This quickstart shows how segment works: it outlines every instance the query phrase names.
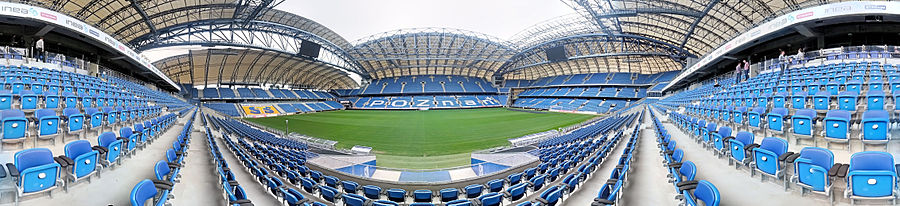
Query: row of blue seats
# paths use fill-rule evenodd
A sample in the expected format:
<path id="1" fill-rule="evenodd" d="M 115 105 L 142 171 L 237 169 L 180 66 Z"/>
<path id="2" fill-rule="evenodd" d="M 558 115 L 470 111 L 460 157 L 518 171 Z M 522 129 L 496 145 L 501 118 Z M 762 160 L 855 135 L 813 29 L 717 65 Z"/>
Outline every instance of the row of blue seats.
<path id="1" fill-rule="evenodd" d="M 542 158 L 549 153 L 554 153 L 546 148 L 569 144 L 582 141 L 602 134 L 606 134 L 609 132 L 619 128 L 623 125 L 634 120 L 637 116 L 633 114 L 624 116 L 612 115 L 604 119 L 597 121 L 594 123 L 574 130 L 568 133 L 541 141 L 537 146 L 542 149 L 540 153 Z"/>
<path id="2" fill-rule="evenodd" d="M 61 185 L 67 191 L 69 185 L 74 184 L 82 180 L 89 179 L 95 174 L 99 175 L 102 168 L 109 168 L 120 164 L 124 156 L 132 156 L 137 150 L 143 147 L 157 137 L 157 133 L 172 125 L 176 115 L 168 114 L 153 119 L 156 123 L 146 128 L 136 126 L 134 131 L 128 127 L 121 128 L 118 136 L 113 132 L 105 132 L 98 135 L 97 144 L 92 146 L 89 140 L 77 140 L 67 143 L 65 147 L 65 155 L 54 157 L 51 150 L 47 148 L 34 148 L 22 150 L 15 153 L 13 163 L 6 163 L 6 168 L 0 168 L 0 178 L 6 177 L 7 171 L 15 183 L 17 190 L 14 203 L 18 206 L 19 198 L 44 193 L 50 193 Z"/>
<path id="3" fill-rule="evenodd" d="M 247 194 L 236 179 L 228 163 L 223 156 L 215 139 L 208 125 L 210 124 L 207 117 L 201 113 L 201 120 L 204 126 L 206 133 L 206 140 L 212 162 L 216 165 L 215 169 L 218 176 L 219 184 L 221 187 L 228 205 L 237 206 L 253 206 L 252 202 L 247 198 Z"/>
<path id="4" fill-rule="evenodd" d="M 426 75 L 424 76 L 406 76 L 375 79 L 369 84 L 360 89 L 348 90 L 342 90 L 338 93 L 347 96 L 379 94 L 432 94 L 455 93 L 496 93 L 500 91 L 486 80 L 482 78 L 476 77 L 457 76 L 449 75 Z"/>
<path id="5" fill-rule="evenodd" d="M 528 89 L 519 94 L 520 97 L 599 97 L 622 98 L 642 98 L 647 96 L 647 88 L 629 87 L 607 87 L 603 88 L 599 87 L 562 87 L 558 88 L 542 88 Z"/>
<path id="6" fill-rule="evenodd" d="M 270 89 L 254 88 L 238 88 L 237 91 L 240 96 L 236 96 L 234 91 L 230 88 L 204 88 L 201 96 L 194 95 L 194 97 L 205 99 L 333 99 L 337 97 L 327 92 L 307 90 Z M 192 92 L 196 90 L 196 88 L 191 88 Z"/>
<path id="7" fill-rule="evenodd" d="M 14 94 L 7 90 L 0 90 L 0 109 L 9 109 L 13 108 L 20 109 L 41 109 L 46 108 L 50 109 L 71 108 L 102 107 L 139 107 L 148 105 L 146 101 L 128 97 L 120 98 L 106 97 L 102 95 L 87 96 L 89 95 L 78 96 L 67 92 L 62 95 L 58 95 L 54 93 L 47 93 L 41 94 L 28 91 L 24 91 L 18 94 Z"/>
<path id="8" fill-rule="evenodd" d="M 592 206 L 611 205 L 617 205 L 619 201 L 624 194 L 622 190 L 627 183 L 628 175 L 631 170 L 631 164 L 633 161 L 635 153 L 636 145 L 640 139 L 640 127 L 636 127 L 632 129 L 631 137 L 628 140 L 622 154 L 619 158 L 616 167 L 612 170 L 608 179 L 598 192 L 597 196 L 591 204 Z M 639 115 L 638 122 L 643 122 L 643 111 Z"/>
<path id="9" fill-rule="evenodd" d="M 732 136 L 730 128 L 715 130 L 710 130 L 693 123 L 690 116 L 671 111 L 668 116 L 677 124 L 691 134 L 697 140 L 713 150 L 717 155 L 728 156 L 737 167 L 744 166 L 751 168 L 751 175 L 758 173 L 770 177 L 783 180 L 784 186 L 788 188 L 788 182 L 792 182 L 802 187 L 804 192 L 808 190 L 831 197 L 832 181 L 845 178 L 846 186 L 844 196 L 854 203 L 858 200 L 871 200 L 876 199 L 889 200 L 893 203 L 900 195 L 900 189 L 897 185 L 900 181 L 900 164 L 895 165 L 893 157 L 890 153 L 875 151 L 864 151 L 853 154 L 849 164 L 834 163 L 834 154 L 826 148 L 812 147 L 805 147 L 798 153 L 788 151 L 788 144 L 786 140 L 776 137 L 766 137 L 759 144 L 755 143 L 753 132 L 742 131 Z M 787 166 L 794 166 L 793 174 L 787 174 Z"/>
<path id="10" fill-rule="evenodd" d="M 171 147 L 166 150 L 166 159 L 157 161 L 154 165 L 154 180 L 146 179 L 142 180 L 136 184 L 129 195 L 129 199 L 132 206 L 140 206 L 149 205 L 160 206 L 169 205 L 168 200 L 174 198 L 172 191 L 176 183 L 180 182 L 180 171 L 184 166 L 184 159 L 188 154 L 188 148 L 191 138 L 193 123 L 197 113 L 195 108 L 194 111 L 188 119 L 181 131 L 173 142 Z M 176 118 L 171 118 L 165 125 L 166 129 L 175 123 Z"/>
<path id="11" fill-rule="evenodd" d="M 539 109 L 571 111 L 577 111 L 601 113 L 610 113 L 619 111 L 631 102 L 631 100 L 615 99 L 588 99 L 566 98 L 537 98 L 523 97 L 516 100 L 512 106 L 517 107 L 533 109 Z"/>
<path id="12" fill-rule="evenodd" d="M 564 75 L 545 77 L 534 80 L 506 80 L 504 86 L 505 87 L 534 87 L 553 86 L 576 85 L 583 85 L 612 84 L 620 85 L 627 84 L 650 84 L 660 82 L 670 81 L 681 71 L 670 71 L 651 74 L 621 73 L 592 73 L 586 74 Z"/>
<path id="13" fill-rule="evenodd" d="M 4 143 L 20 143 L 23 149 L 25 146 L 25 140 L 30 137 L 33 138 L 34 145 L 36 148 L 38 139 L 45 139 L 49 140 L 54 144 L 57 137 L 62 135 L 63 130 L 68 135 L 74 134 L 79 140 L 85 130 L 95 130 L 98 134 L 106 127 L 113 132 L 115 126 L 123 126 L 131 123 L 140 124 L 140 121 L 154 116 L 158 116 L 161 112 L 161 107 L 150 107 L 130 110 L 126 110 L 122 108 L 117 108 L 105 107 L 102 111 L 95 108 L 86 108 L 83 114 L 79 109 L 71 108 L 67 108 L 63 110 L 63 115 L 58 115 L 57 111 L 50 109 L 43 109 L 35 110 L 31 116 L 27 116 L 23 110 L 9 109 L 0 111 L 0 123 L 2 123 L 0 140 Z M 145 126 L 149 125 L 153 122 L 144 122 Z"/>
<path id="14" fill-rule="evenodd" d="M 315 102 L 293 103 L 289 103 L 277 104 L 281 109 L 283 113 L 312 112 L 326 111 L 333 110 L 337 110 L 346 109 L 343 105 L 335 101 L 326 101 L 322 102 Z"/>
<path id="15" fill-rule="evenodd" d="M 701 202 L 708 206 L 716 206 L 720 204 L 721 196 L 717 188 L 710 182 L 706 180 L 695 180 L 698 168 L 693 162 L 684 160 L 684 150 L 677 148 L 677 142 L 671 138 L 671 136 L 656 116 L 660 115 L 651 109 L 651 116 L 656 134 L 656 139 L 660 150 L 660 154 L 664 159 L 663 166 L 668 169 L 669 174 L 667 174 L 668 182 L 674 184 L 678 199 L 682 200 L 684 205 L 697 205 Z M 735 155 L 744 155 L 742 152 Z"/>
<path id="16" fill-rule="evenodd" d="M 506 100 L 504 95 L 443 95 L 439 96 L 407 96 L 385 97 L 351 97 L 346 99 L 352 102 L 355 108 L 372 109 L 406 109 L 429 108 L 460 108 L 483 107 L 498 107 L 506 104 Z"/>

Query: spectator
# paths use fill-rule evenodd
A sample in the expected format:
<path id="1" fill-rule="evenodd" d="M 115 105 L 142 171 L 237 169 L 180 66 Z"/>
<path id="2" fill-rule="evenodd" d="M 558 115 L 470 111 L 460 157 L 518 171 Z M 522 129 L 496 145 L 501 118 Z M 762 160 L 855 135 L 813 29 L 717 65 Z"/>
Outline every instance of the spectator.
<path id="1" fill-rule="evenodd" d="M 734 74 L 735 83 L 737 83 L 741 82 L 742 73 L 741 75 L 741 73 L 742 67 L 740 62 L 739 61 L 736 67 Z"/>
<path id="2" fill-rule="evenodd" d="M 742 71 L 744 75 L 744 79 L 747 80 L 749 79 L 750 73 L 750 65 L 749 61 L 745 59 L 744 61 L 743 59 L 743 69 Z"/>
<path id="3" fill-rule="evenodd" d="M 40 37 L 35 43 L 35 49 L 37 53 L 37 57 L 40 61 L 45 62 L 46 62 L 45 58 L 44 49 L 44 42 L 43 37 Z"/>
<path id="4" fill-rule="evenodd" d="M 803 48 L 798 48 L 798 51 L 795 57 L 795 58 L 798 62 L 799 63 L 804 57 L 804 53 L 802 49 Z"/>

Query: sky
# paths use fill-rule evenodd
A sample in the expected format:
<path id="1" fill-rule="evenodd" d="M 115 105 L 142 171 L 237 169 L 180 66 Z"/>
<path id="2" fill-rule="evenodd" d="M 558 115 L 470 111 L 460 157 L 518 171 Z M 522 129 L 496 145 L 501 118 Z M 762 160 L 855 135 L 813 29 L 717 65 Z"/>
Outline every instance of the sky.
<path id="1" fill-rule="evenodd" d="M 438 27 L 463 29 L 487 34 L 503 40 L 507 40 L 518 32 L 544 21 L 567 14 L 574 13 L 574 10 L 559 0 L 286 0 L 275 8 L 287 11 L 313 20 L 331 29 L 352 43 L 361 38 L 380 33 L 398 29 L 411 28 Z"/>

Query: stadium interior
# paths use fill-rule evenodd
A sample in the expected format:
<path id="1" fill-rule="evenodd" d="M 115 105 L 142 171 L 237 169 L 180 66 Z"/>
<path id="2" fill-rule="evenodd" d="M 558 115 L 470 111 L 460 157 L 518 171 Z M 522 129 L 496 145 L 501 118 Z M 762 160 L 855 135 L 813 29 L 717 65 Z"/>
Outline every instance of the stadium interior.
<path id="1" fill-rule="evenodd" d="M 559 0 L 569 13 L 527 27 L 506 39 L 476 31 L 447 27 L 397 28 L 352 40 L 313 19 L 279 5 L 289 0 L 2 0 L 0 10 L 0 206 L 56 205 L 165 206 L 198 205 L 259 206 L 429 206 L 682 205 L 900 205 L 900 142 L 891 138 L 900 132 L 900 1 L 719 0 Z"/>

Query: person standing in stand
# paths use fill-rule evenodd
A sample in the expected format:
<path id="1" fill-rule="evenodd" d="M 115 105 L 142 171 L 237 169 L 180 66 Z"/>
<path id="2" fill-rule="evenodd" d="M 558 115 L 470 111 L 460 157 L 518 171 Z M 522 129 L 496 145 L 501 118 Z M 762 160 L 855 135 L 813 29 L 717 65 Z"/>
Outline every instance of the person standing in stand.
<path id="1" fill-rule="evenodd" d="M 736 68 L 734 74 L 734 83 L 736 84 L 741 82 L 742 74 L 742 67 L 741 62 L 738 62 L 737 66 L 736 64 Z"/>
<path id="2" fill-rule="evenodd" d="M 785 53 L 783 49 L 779 49 L 780 53 L 778 57 L 778 65 L 779 63 L 780 74 L 783 74 L 786 69 L 785 67 L 786 67 L 785 61 L 786 61 L 785 57 Z"/>
<path id="3" fill-rule="evenodd" d="M 749 61 L 745 59 L 744 61 L 743 59 L 743 70 L 742 70 L 744 77 L 745 81 L 750 79 L 750 65 Z"/>
<path id="4" fill-rule="evenodd" d="M 37 53 L 36 57 L 42 62 L 46 62 L 45 58 L 44 49 L 44 42 L 43 37 L 40 37 L 35 43 L 35 52 Z"/>

